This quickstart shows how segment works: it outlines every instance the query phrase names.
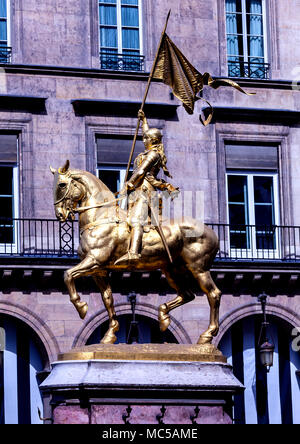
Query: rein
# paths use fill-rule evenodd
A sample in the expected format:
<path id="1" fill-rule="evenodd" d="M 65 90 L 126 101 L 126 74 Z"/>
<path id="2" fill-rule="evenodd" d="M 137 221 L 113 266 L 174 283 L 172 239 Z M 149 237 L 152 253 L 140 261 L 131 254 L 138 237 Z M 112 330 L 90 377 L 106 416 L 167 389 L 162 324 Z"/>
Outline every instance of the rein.
<path id="1" fill-rule="evenodd" d="M 101 203 L 96 205 L 84 207 L 78 207 L 71 212 L 75 213 L 80 213 L 93 209 L 100 208 L 111 205 L 118 202 L 119 201 L 124 199 L 128 196 L 127 195 L 123 195 L 111 201 Z M 71 180 L 68 185 L 65 193 L 62 198 L 61 198 L 54 203 L 54 206 L 56 206 L 64 200 L 66 199 L 71 187 L 72 180 Z M 118 191 L 115 195 L 116 195 L 120 194 L 119 193 Z"/>
<path id="2" fill-rule="evenodd" d="M 111 205 L 118 202 L 119 201 L 124 199 L 128 196 L 127 195 L 123 195 L 118 198 L 111 201 L 101 203 L 93 206 L 83 207 L 79 207 L 74 210 L 74 213 L 81 213 L 85 211 L 93 209 L 100 208 Z"/>

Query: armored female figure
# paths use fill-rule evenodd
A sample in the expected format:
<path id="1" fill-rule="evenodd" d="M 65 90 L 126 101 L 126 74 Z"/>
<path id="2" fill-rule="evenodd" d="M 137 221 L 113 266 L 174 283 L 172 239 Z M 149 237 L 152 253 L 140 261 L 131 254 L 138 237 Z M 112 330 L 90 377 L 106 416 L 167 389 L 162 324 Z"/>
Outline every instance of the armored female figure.
<path id="1" fill-rule="evenodd" d="M 143 140 L 146 150 L 136 158 L 134 165 L 134 170 L 130 180 L 126 182 L 120 194 L 132 193 L 135 190 L 133 201 L 129 208 L 129 213 L 128 222 L 131 232 L 129 251 L 114 264 L 118 265 L 122 265 L 134 263 L 141 257 L 140 253 L 144 228 L 148 220 L 149 211 L 151 207 L 151 194 L 153 198 L 153 192 L 158 190 L 168 192 L 173 198 L 178 194 L 179 190 L 169 183 L 157 177 L 162 168 L 165 175 L 172 178 L 167 168 L 167 162 L 162 141 L 162 135 L 161 131 L 155 128 L 150 129 L 144 112 L 140 109 L 138 117 L 142 120 Z"/>

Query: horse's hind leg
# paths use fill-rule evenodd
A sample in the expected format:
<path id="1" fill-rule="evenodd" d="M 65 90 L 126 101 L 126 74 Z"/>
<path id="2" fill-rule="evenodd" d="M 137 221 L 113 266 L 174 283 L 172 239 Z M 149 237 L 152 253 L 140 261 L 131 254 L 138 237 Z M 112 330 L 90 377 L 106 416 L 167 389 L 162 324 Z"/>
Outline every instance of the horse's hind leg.
<path id="1" fill-rule="evenodd" d="M 160 329 L 162 332 L 166 331 L 170 324 L 170 317 L 168 313 L 172 310 L 189 302 L 193 300 L 196 296 L 188 289 L 184 289 L 185 283 L 183 282 L 185 274 L 180 271 L 176 269 L 171 270 L 164 270 L 164 273 L 169 284 L 177 293 L 177 297 L 171 301 L 161 305 L 158 310 L 158 318 Z"/>
<path id="2" fill-rule="evenodd" d="M 64 275 L 64 280 L 69 292 L 70 300 L 74 305 L 79 314 L 80 318 L 83 319 L 85 318 L 88 308 L 88 304 L 81 301 L 76 289 L 74 280 L 80 277 L 92 274 L 98 269 L 98 265 L 94 258 L 90 256 L 85 257 L 79 264 L 72 268 L 66 271 Z"/>
<path id="3" fill-rule="evenodd" d="M 108 313 L 109 319 L 109 328 L 105 335 L 100 342 L 103 344 L 112 344 L 116 342 L 117 338 L 115 334 L 119 329 L 119 324 L 117 320 L 115 311 L 114 306 L 114 302 L 111 287 L 106 276 L 101 276 L 95 275 L 97 276 L 93 276 L 94 280 L 99 288 L 101 293 L 103 302 Z"/>
<path id="4" fill-rule="evenodd" d="M 203 272 L 197 272 L 191 269 L 193 274 L 201 288 L 206 294 L 209 302 L 210 308 L 210 317 L 209 326 L 207 330 L 201 334 L 197 344 L 202 344 L 211 343 L 213 337 L 217 335 L 219 330 L 219 310 L 221 295 L 221 291 L 217 287 L 214 282 L 209 271 Z"/>

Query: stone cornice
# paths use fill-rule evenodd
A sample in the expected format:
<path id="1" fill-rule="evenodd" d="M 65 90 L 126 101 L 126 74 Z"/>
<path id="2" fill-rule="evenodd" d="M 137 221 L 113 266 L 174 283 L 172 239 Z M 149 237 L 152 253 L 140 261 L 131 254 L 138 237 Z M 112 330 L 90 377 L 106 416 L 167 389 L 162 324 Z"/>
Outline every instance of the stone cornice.
<path id="1" fill-rule="evenodd" d="M 0 95 L 0 111 L 19 112 L 29 112 L 33 114 L 46 114 L 46 106 L 45 106 L 47 98 L 43 97 L 29 96 L 23 96 L 11 95 L 8 94 L 4 95 Z"/>
<path id="2" fill-rule="evenodd" d="M 112 100 L 98 100 L 82 99 L 80 100 L 74 100 L 71 102 L 74 108 L 75 114 L 80 116 L 93 115 L 125 117 L 137 117 L 138 111 L 141 105 L 141 102 L 135 102 Z M 144 109 L 147 117 L 166 120 L 170 119 L 172 120 L 177 119 L 177 109 L 179 105 L 175 103 L 146 103 Z"/>
<path id="3" fill-rule="evenodd" d="M 92 68 L 67 67 L 61 66 L 34 65 L 12 64 L 0 64 L 0 68 L 4 69 L 6 73 L 26 74 L 37 75 L 62 76 L 81 77 L 122 80 L 147 81 L 149 76 L 149 72 L 136 72 L 120 71 L 104 70 Z M 243 87 L 275 89 L 292 89 L 294 82 L 293 80 L 244 78 L 228 78 L 229 80 L 233 80 L 239 83 Z M 162 80 L 153 79 L 154 82 L 159 82 Z M 222 77 L 213 77 L 217 79 Z"/>
<path id="4" fill-rule="evenodd" d="M 233 107 L 221 106 L 215 106 L 213 116 L 212 123 L 219 122 L 229 122 L 233 123 L 237 122 L 252 123 L 263 123 L 274 124 L 291 125 L 300 123 L 300 111 L 289 110 L 285 109 L 252 108 Z M 208 116 L 210 110 L 209 106 L 202 109 L 205 116 Z"/>

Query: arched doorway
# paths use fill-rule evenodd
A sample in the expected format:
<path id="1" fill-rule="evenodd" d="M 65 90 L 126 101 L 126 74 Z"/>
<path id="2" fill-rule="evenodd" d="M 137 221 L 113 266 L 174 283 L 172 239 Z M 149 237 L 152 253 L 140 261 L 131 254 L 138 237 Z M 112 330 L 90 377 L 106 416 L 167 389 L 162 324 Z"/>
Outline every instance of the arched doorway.
<path id="1" fill-rule="evenodd" d="M 269 336 L 275 346 L 274 355 L 274 363 L 269 372 L 260 363 L 258 348 L 260 329 L 262 318 L 258 314 L 240 319 L 226 331 L 219 343 L 218 347 L 228 359 L 233 368 L 234 375 L 245 385 L 245 391 L 234 398 L 234 422 L 238 424 L 300 424 L 300 380 L 299 376 L 300 362 L 300 352 L 296 350 L 294 346 L 295 342 L 292 334 L 293 328 L 289 323 L 276 316 L 268 316 L 270 327 Z"/>
<path id="2" fill-rule="evenodd" d="M 39 383 L 38 372 L 42 372 L 48 364 L 48 360 L 45 348 L 35 332 L 27 325 L 23 322 L 11 316 L 0 314 L 0 424 L 37 424 L 42 423 L 39 417 L 38 410 L 39 408 L 43 416 L 43 403 L 41 394 L 39 388 Z"/>
<path id="3" fill-rule="evenodd" d="M 166 332 L 162 333 L 159 328 L 159 323 L 153 319 L 144 315 L 136 314 L 135 318 L 137 322 L 138 343 L 170 343 L 178 343 L 174 335 L 168 330 Z M 132 319 L 132 315 L 128 314 L 124 314 L 117 317 L 120 325 L 120 329 L 117 334 L 118 339 L 116 343 L 127 343 L 130 338 L 130 327 Z M 94 331 L 88 339 L 85 345 L 98 344 L 108 328 L 108 319 L 94 330 Z"/>

